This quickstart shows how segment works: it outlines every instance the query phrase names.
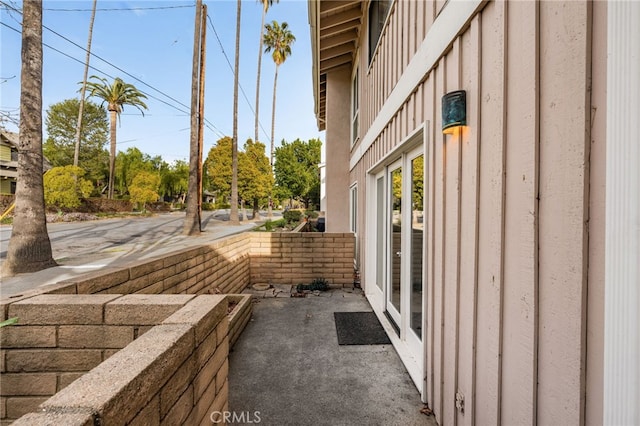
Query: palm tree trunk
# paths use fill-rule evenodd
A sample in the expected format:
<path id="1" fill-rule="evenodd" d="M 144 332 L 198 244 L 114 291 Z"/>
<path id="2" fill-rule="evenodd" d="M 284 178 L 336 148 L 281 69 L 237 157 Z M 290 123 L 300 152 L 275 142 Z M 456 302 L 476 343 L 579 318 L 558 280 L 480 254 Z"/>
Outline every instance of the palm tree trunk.
<path id="1" fill-rule="evenodd" d="M 263 8 L 261 24 L 260 31 L 260 35 L 258 57 L 257 76 L 256 91 L 255 114 L 255 135 L 254 142 L 257 142 L 259 137 L 259 97 L 260 93 L 261 71 L 261 64 L 263 53 L 263 46 L 264 36 L 263 38 L 264 31 L 264 27 L 265 17 L 267 12 L 268 4 L 263 2 Z"/>
<path id="2" fill-rule="evenodd" d="M 273 171 L 274 162 L 274 158 L 275 126 L 275 122 L 276 100 L 276 94 L 278 73 L 279 65 L 276 65 L 276 68 L 274 78 L 273 96 L 272 107 L 272 113 L 271 134 L 270 157 L 270 163 Z"/>
<path id="3" fill-rule="evenodd" d="M 272 117 L 271 130 L 270 153 L 270 159 L 271 173 L 274 174 L 274 155 L 275 119 L 276 101 L 276 97 L 277 81 L 279 65 L 276 65 L 274 77 L 273 97 L 272 106 Z M 268 218 L 273 218 L 272 207 L 272 196 L 270 193 L 269 197 Z"/>
<path id="4" fill-rule="evenodd" d="M 52 256 L 51 245 L 47 230 L 43 182 L 42 123 L 42 2 L 28 1 L 23 3 L 22 58 L 19 139 L 18 171 L 13 228 L 8 248 L 4 274 L 10 275 L 40 270 L 57 265 Z"/>
<path id="5" fill-rule="evenodd" d="M 241 15 L 241 0 L 237 0 L 236 42 L 234 74 L 233 128 L 232 149 L 232 172 L 231 195 L 230 223 L 239 223 L 238 204 L 238 99 L 239 77 L 239 61 L 240 39 Z"/>
<path id="6" fill-rule="evenodd" d="M 79 109 L 75 140 L 74 162 L 73 165 L 78 167 L 80 144 L 81 138 L 82 122 L 85 99 L 85 95 L 88 72 L 89 66 L 91 47 L 93 27 L 96 13 L 97 0 L 93 0 L 93 5 L 89 28 L 87 47 L 87 51 L 84 72 L 81 90 Z"/>
<path id="7" fill-rule="evenodd" d="M 110 146 L 109 169 L 108 198 L 113 200 L 114 196 L 115 169 L 116 143 L 116 134 L 117 114 L 116 110 L 110 110 Z"/>

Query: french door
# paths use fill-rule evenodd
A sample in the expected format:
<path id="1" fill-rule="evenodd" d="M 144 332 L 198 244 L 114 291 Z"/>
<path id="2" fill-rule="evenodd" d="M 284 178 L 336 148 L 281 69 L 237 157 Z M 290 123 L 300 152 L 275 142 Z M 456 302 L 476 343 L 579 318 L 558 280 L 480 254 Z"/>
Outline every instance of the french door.
<path id="1" fill-rule="evenodd" d="M 388 325 L 387 330 L 400 356 L 417 386 L 422 392 L 423 388 L 425 358 L 424 343 L 424 270 L 423 266 L 424 252 L 424 152 L 422 146 L 401 154 L 401 155 L 371 176 L 372 190 L 372 211 L 369 216 L 370 230 L 375 241 L 375 261 L 368 270 L 375 276 L 375 286 L 368 287 L 367 294 L 374 308 Z"/>

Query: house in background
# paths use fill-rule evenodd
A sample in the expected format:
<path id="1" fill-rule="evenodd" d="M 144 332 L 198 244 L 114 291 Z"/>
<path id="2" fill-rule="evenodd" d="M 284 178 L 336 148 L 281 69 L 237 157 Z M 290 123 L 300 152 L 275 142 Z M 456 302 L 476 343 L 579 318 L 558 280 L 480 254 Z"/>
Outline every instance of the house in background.
<path id="1" fill-rule="evenodd" d="M 1 129 L 0 130 L 0 194 L 15 194 L 16 189 L 16 185 L 18 162 L 18 134 Z"/>
<path id="2" fill-rule="evenodd" d="M 356 232 L 357 260 L 365 293 L 422 396 L 433 410 L 439 424 L 640 424 L 640 143 L 640 2 L 520 1 L 309 0 L 315 104 L 318 129 L 325 130 L 326 228 L 329 232 Z"/>

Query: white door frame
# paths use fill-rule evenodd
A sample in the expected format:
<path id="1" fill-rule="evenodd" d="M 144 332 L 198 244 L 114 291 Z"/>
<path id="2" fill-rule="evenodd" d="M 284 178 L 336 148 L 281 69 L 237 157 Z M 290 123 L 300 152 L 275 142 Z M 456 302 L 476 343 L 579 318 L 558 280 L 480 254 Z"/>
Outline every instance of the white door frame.
<path id="1" fill-rule="evenodd" d="M 423 282 L 421 339 L 418 339 L 410 328 L 410 324 L 406 316 L 410 314 L 409 303 L 410 292 L 403 291 L 401 301 L 401 321 L 397 324 L 401 331 L 399 336 L 385 313 L 386 305 L 386 294 L 384 290 L 387 286 L 384 282 L 381 290 L 376 283 L 378 255 L 378 245 L 388 246 L 387 239 L 390 235 L 389 228 L 391 221 L 384 217 L 383 241 L 378 241 L 377 227 L 378 212 L 382 211 L 386 217 L 389 203 L 388 179 L 390 167 L 400 160 L 403 168 L 403 198 L 411 197 L 411 181 L 405 177 L 411 174 L 411 160 L 424 154 L 424 165 L 428 164 L 428 123 L 425 122 L 407 137 L 374 166 L 368 170 L 366 192 L 367 213 L 365 226 L 367 250 L 368 256 L 364 259 L 365 267 L 365 294 L 421 395 L 422 401 L 426 402 L 426 387 L 425 383 L 426 371 L 427 302 L 426 297 L 427 291 L 426 256 L 427 214 L 424 215 L 423 253 L 422 272 Z M 378 203 L 378 181 L 382 176 L 385 198 L 381 209 Z M 411 223 L 411 209 L 403 207 L 403 224 Z M 385 254 L 383 275 L 387 281 L 391 277 L 388 269 L 390 262 Z M 402 265 L 404 278 L 410 273 L 409 261 L 404 261 Z M 429 183 L 425 172 L 424 177 L 425 194 Z M 403 250 L 407 250 L 408 241 L 403 241 Z"/>

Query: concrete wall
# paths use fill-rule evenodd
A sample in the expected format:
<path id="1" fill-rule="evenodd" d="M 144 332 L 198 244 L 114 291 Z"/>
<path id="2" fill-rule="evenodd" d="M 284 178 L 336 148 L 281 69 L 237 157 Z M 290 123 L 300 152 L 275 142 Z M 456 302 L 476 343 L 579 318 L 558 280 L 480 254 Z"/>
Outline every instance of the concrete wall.
<path id="1" fill-rule="evenodd" d="M 226 354 L 251 317 L 250 296 L 229 295 L 238 306 L 225 322 L 218 318 L 221 311 L 227 314 L 227 300 L 220 296 L 201 295 L 208 293 L 241 293 L 251 282 L 287 284 L 295 284 L 323 277 L 335 286 L 353 285 L 354 238 L 352 234 L 306 233 L 244 233 L 211 244 L 174 252 L 162 257 L 137 262 L 122 268 L 106 268 L 69 280 L 38 288 L 15 297 L 0 300 L 0 319 L 19 317 L 18 324 L 0 329 L 0 423 L 8 423 L 44 404 L 46 413 L 32 414 L 21 420 L 22 424 L 37 424 L 54 419 L 59 424 L 83 424 L 95 412 L 102 419 L 124 422 L 186 424 L 200 423 L 203 413 L 222 409 L 227 404 Z M 147 370 L 160 362 L 171 362 L 177 371 L 171 380 L 157 372 L 147 377 Z M 119 374 L 131 381 L 122 389 L 114 389 L 106 384 Z M 140 380 L 154 384 L 140 395 L 126 387 Z M 64 405 L 85 407 L 74 414 L 60 414 Z M 150 345 L 153 355 L 140 358 L 143 345 Z M 144 359 L 150 365 L 140 366 L 141 376 L 132 376 Z M 144 334 L 156 329 L 153 340 L 149 342 Z M 78 400 L 89 397 L 88 391 L 92 396 L 91 406 Z M 116 408 L 126 404 L 124 415 Z M 126 368 L 131 359 L 135 360 L 130 369 Z M 109 389 L 101 394 L 94 389 Z M 189 323 L 189 328 L 175 326 Z M 190 355 L 184 358 L 188 346 Z"/>
<path id="2" fill-rule="evenodd" d="M 360 194 L 371 194 L 376 188 L 366 188 L 368 170 L 397 158 L 409 136 L 426 124 L 425 229 L 425 259 L 427 330 L 427 399 L 440 424 L 596 424 L 602 421 L 604 245 L 604 161 L 606 102 L 606 4 L 583 1 L 561 2 L 447 2 L 395 1 L 374 60 L 367 64 L 366 23 L 359 46 L 361 77 L 361 139 L 351 152 L 349 185 L 358 181 Z M 441 98 L 447 92 L 460 89 L 467 91 L 467 126 L 453 135 L 441 134 Z M 374 254 L 373 235 L 358 233 L 362 261 Z M 339 94 L 328 86 L 326 91 L 342 98 L 326 102 L 348 102 L 348 91 Z M 464 396 L 464 411 L 455 408 L 456 392 Z M 363 269 L 364 287 L 376 285 Z M 358 229 L 367 230 L 366 215 L 361 215 Z M 376 208 L 363 199 L 364 210 Z"/>
<path id="3" fill-rule="evenodd" d="M 108 267 L 67 280 L 26 292 L 20 298 L 0 299 L 0 309 L 5 309 L 9 304 L 21 299 L 43 293 L 88 294 L 212 294 L 221 293 L 226 294 L 239 293 L 252 283 L 296 284 L 311 281 L 316 278 L 326 278 L 333 286 L 348 286 L 353 284 L 354 235 L 350 233 L 273 233 L 253 232 L 230 237 L 214 243 L 177 251 L 160 257 L 135 262 L 123 267 Z"/>
<path id="4" fill-rule="evenodd" d="M 55 349 L 6 350 L 7 370 L 15 373 L 3 375 L 3 393 L 23 394 L 34 390 L 47 391 L 64 388 L 45 401 L 40 397 L 6 397 L 7 418 L 12 419 L 40 407 L 37 411 L 26 415 L 13 424 L 20 425 L 62 424 L 69 425 L 100 424 L 198 424 L 208 422 L 212 412 L 225 410 L 228 399 L 228 342 L 227 301 L 224 296 L 206 295 L 202 296 L 130 295 L 121 297 L 102 295 L 73 296 L 42 295 L 10 306 L 10 314 L 19 316 L 22 322 L 12 330 L 25 335 L 44 337 L 43 327 L 57 328 L 53 341 L 45 343 L 62 346 Z M 148 326 L 148 331 L 136 339 L 135 330 L 140 324 Z M 100 357 L 118 347 L 124 347 L 100 364 Z M 97 366 L 79 378 L 77 371 L 93 367 Z M 83 349 L 65 349 L 69 346 Z M 72 371 L 68 373 L 55 370 Z"/>
<path id="5" fill-rule="evenodd" d="M 352 286 L 354 270 L 353 264 L 355 245 L 354 235 L 350 233 L 254 233 L 252 237 L 251 250 L 251 283 L 268 283 L 291 284 L 308 283 L 318 278 L 326 278 L 331 286 Z"/>

